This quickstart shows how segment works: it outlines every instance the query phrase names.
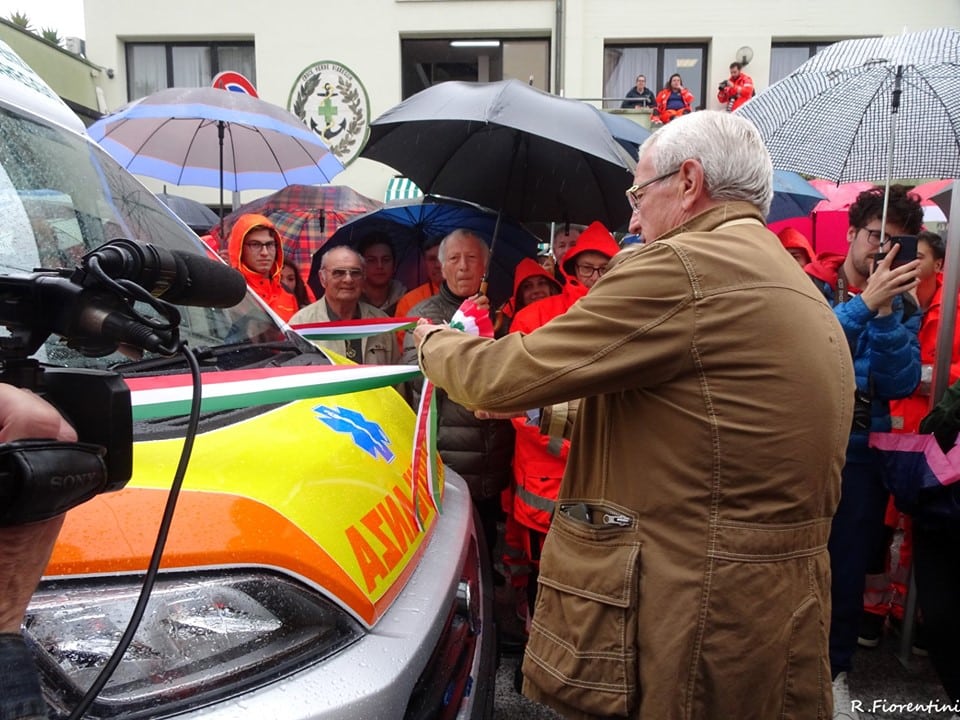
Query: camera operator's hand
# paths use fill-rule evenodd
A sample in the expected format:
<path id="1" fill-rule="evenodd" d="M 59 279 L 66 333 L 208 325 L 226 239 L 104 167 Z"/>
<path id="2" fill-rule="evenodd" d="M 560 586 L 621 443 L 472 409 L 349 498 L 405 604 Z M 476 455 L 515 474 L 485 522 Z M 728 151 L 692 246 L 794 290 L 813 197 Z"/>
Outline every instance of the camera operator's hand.
<path id="1" fill-rule="evenodd" d="M 878 316 L 883 316 L 891 313 L 893 300 L 898 294 L 914 292 L 919 282 L 918 277 L 920 261 L 916 260 L 899 267 L 891 267 L 892 263 L 900 249 L 900 244 L 895 244 L 880 262 L 876 264 L 867 281 L 866 286 L 860 297 L 870 310 L 876 312 Z"/>
<path id="2" fill-rule="evenodd" d="M 63 520 L 62 515 L 45 521 L 0 528 L 0 620 L 0 633 L 18 633 L 27 606 L 48 562 Z M 54 407 L 33 393 L 5 384 L 0 384 L 0 443 L 23 439 L 53 439 L 76 443 L 77 434 Z"/>

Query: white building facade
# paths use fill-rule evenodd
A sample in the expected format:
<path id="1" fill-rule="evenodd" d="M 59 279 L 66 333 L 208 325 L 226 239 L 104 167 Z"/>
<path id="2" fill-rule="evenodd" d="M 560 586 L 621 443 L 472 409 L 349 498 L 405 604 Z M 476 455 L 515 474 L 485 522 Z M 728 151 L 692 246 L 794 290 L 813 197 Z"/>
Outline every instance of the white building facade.
<path id="1" fill-rule="evenodd" d="M 348 168 L 334 180 L 381 200 L 395 171 L 358 156 L 372 119 L 414 92 L 442 80 L 494 80 L 517 78 L 548 91 L 590 101 L 599 107 L 614 108 L 641 73 L 654 92 L 678 71 L 700 107 L 719 108 L 715 92 L 733 60 L 749 59 L 745 69 L 760 90 L 782 77 L 823 46 L 847 38 L 895 34 L 941 26 L 960 27 L 960 0 L 805 0 L 799 3 L 764 0 L 683 0 L 677 3 L 634 0 L 364 0 L 300 2 L 292 0 L 234 0 L 224 3 L 171 0 L 152 4 L 125 0 L 85 0 L 86 57 L 114 73 L 104 88 L 109 109 L 167 86 L 208 85 L 220 71 L 238 72 L 252 80 L 260 97 L 290 110 L 328 141 Z M 214 193 L 190 192 L 206 202 L 215 202 Z M 247 192 L 244 201 L 262 193 Z"/>

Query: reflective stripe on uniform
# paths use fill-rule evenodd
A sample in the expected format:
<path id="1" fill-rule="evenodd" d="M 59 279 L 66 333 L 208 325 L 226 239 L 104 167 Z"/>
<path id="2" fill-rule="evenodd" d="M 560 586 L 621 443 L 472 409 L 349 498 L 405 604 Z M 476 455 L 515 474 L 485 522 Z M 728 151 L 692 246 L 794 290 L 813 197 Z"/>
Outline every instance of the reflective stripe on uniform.
<path id="1" fill-rule="evenodd" d="M 552 518 L 554 512 L 556 501 L 553 499 L 549 499 L 535 494 L 524 487 L 516 486 L 514 490 L 516 496 L 529 506 L 535 509 L 549 513 Z"/>

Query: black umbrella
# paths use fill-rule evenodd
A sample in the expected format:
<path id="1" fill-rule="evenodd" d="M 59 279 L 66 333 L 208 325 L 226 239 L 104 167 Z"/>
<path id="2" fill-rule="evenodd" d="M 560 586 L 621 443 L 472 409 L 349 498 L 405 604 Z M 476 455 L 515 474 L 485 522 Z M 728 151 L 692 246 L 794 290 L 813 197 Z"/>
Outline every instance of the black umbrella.
<path id="1" fill-rule="evenodd" d="M 425 89 L 384 113 L 372 123 L 369 141 L 361 155 L 392 167 L 414 181 L 426 194 L 466 199 L 522 222 L 551 221 L 587 224 L 598 219 L 613 230 L 626 224 L 631 213 L 623 194 L 632 182 L 633 160 L 614 139 L 592 105 L 548 94 L 515 79 L 491 83 L 445 82 Z"/>
<path id="2" fill-rule="evenodd" d="M 199 235 L 205 234 L 219 222 L 219 215 L 201 202 L 186 197 L 169 194 L 165 191 L 157 194 L 158 198 L 169 208 L 188 226 Z"/>

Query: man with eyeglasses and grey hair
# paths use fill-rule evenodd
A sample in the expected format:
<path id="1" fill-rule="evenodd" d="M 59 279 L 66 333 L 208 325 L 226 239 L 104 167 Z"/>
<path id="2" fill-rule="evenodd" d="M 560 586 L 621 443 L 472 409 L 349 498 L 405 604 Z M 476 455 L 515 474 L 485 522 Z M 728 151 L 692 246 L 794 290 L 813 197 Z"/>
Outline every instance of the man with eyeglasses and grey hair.
<path id="1" fill-rule="evenodd" d="M 360 300 L 364 276 L 364 261 L 362 256 L 350 247 L 339 245 L 327 249 L 322 256 L 317 277 L 325 293 L 319 300 L 298 311 L 290 320 L 291 325 L 355 319 L 387 318 L 386 313 Z M 395 337 L 391 332 L 362 338 L 318 340 L 314 342 L 321 347 L 328 349 L 359 364 L 396 364 L 399 359 L 399 351 Z"/>
<path id="2" fill-rule="evenodd" d="M 524 693 L 569 717 L 692 718 L 824 718 L 832 704 L 827 641 L 830 601 L 830 569 L 827 544 L 852 412 L 853 369 L 843 332 L 829 305 L 763 222 L 772 200 L 772 164 L 758 132 L 747 120 L 724 112 L 703 111 L 678 118 L 653 134 L 643 145 L 628 200 L 633 210 L 629 231 L 644 235 L 648 244 L 618 253 L 591 290 L 566 312 L 536 330 L 490 341 L 422 322 L 413 332 L 423 373 L 459 403 L 500 417 L 582 398 L 572 427 L 570 453 L 540 564 L 539 590 L 523 664 Z M 563 425 L 544 411 L 540 428 Z"/>

